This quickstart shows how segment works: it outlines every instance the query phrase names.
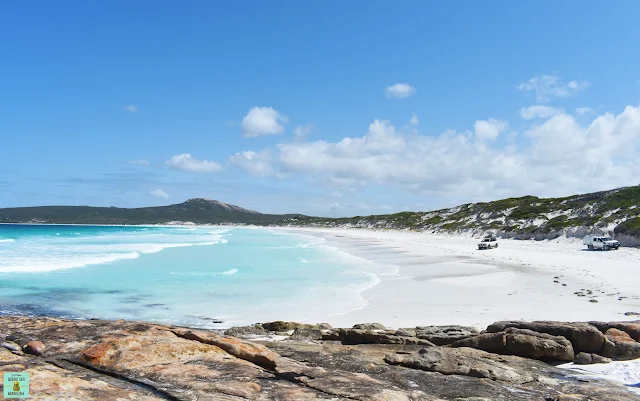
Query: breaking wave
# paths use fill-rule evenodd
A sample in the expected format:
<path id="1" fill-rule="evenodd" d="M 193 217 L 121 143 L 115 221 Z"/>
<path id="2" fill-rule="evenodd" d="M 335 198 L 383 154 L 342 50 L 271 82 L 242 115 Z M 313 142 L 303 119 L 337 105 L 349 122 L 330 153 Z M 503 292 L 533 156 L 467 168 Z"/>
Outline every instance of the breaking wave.
<path id="1" fill-rule="evenodd" d="M 167 228 L 139 229 L 122 228 L 121 230 L 105 230 L 96 226 L 94 231 L 86 229 L 80 232 L 73 226 L 57 226 L 55 232 L 48 233 L 37 228 L 24 228 L 19 240 L 21 247 L 0 248 L 0 273 L 23 272 L 42 272 L 73 268 L 137 258 L 141 255 L 155 253 L 170 248 L 223 244 L 227 242 L 220 233 L 208 231 L 186 231 L 182 229 Z M 16 239 L 0 239 L 2 243 L 14 242 Z"/>

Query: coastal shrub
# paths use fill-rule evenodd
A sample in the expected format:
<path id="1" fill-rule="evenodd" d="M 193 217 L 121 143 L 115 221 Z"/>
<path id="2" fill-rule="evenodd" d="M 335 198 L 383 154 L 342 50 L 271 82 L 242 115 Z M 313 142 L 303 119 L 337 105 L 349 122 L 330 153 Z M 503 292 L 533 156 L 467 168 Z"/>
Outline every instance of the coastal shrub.
<path id="1" fill-rule="evenodd" d="M 624 222 L 618 225 L 614 230 L 614 234 L 622 234 L 635 237 L 640 237 L 640 217 L 635 217 Z"/>
<path id="2" fill-rule="evenodd" d="M 509 217 L 514 220 L 532 220 L 541 217 L 543 213 L 547 213 L 551 211 L 550 207 L 548 205 L 532 204 L 522 205 L 516 209 L 512 211 Z"/>
<path id="3" fill-rule="evenodd" d="M 434 225 L 439 223 L 443 221 L 443 219 L 440 215 L 436 215 L 436 216 L 431 217 L 423 221 L 424 224 L 429 225 Z"/>
<path id="4" fill-rule="evenodd" d="M 640 204 L 640 186 L 636 186 L 634 187 L 629 187 L 618 190 L 604 197 L 598 208 L 605 211 L 621 208 L 622 209 L 627 209 L 632 206 Z"/>
<path id="5" fill-rule="evenodd" d="M 498 211 L 514 208 L 521 206 L 521 205 L 530 203 L 538 199 L 537 197 L 533 196 L 526 196 L 518 198 L 509 198 L 492 202 L 486 203 L 480 203 L 476 204 L 478 210 L 483 212 Z"/>

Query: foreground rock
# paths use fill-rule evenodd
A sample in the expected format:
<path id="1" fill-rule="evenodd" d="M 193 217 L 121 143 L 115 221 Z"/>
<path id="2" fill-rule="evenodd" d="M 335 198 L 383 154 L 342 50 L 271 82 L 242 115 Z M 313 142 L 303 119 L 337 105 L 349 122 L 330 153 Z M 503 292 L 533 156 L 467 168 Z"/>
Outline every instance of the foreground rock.
<path id="1" fill-rule="evenodd" d="M 433 346 L 435 345 L 427 340 L 420 339 L 416 337 L 409 337 L 394 335 L 395 331 L 391 331 L 391 333 L 374 330 L 356 329 L 336 329 L 322 335 L 322 340 L 329 341 L 339 341 L 344 345 L 371 344 L 395 344 L 414 345 Z"/>
<path id="2" fill-rule="evenodd" d="M 391 388 L 412 389 L 409 400 L 445 401 L 487 401 L 508 400 L 512 401 L 555 400 L 564 395 L 572 394 L 581 396 L 580 400 L 605 401 L 640 400 L 637 396 L 618 386 L 601 382 L 580 382 L 572 378 L 570 373 L 539 361 L 512 356 L 503 356 L 467 348 L 431 347 L 365 344 L 350 346 L 344 346 L 336 343 L 308 344 L 285 342 L 265 344 L 283 357 L 304 361 L 311 366 L 321 366 L 334 371 L 350 371 L 365 375 L 386 383 Z"/>
<path id="3" fill-rule="evenodd" d="M 46 349 L 46 347 L 42 342 L 38 341 L 30 341 L 22 348 L 23 352 L 37 356 L 39 356 L 43 354 Z"/>
<path id="4" fill-rule="evenodd" d="M 318 329 L 311 329 L 301 328 L 295 330 L 292 334 L 289 339 L 291 341 L 318 341 L 322 340 L 323 336 L 326 333 L 322 330 Z"/>
<path id="5" fill-rule="evenodd" d="M 570 341 L 575 352 L 597 353 L 601 350 L 605 340 L 604 334 L 596 327 L 587 323 L 571 323 L 559 322 L 537 321 L 532 322 L 512 321 L 495 322 L 487 328 L 487 332 L 492 333 L 505 331 L 508 328 L 528 329 L 534 332 L 547 334 L 563 337 Z"/>
<path id="6" fill-rule="evenodd" d="M 625 332 L 632 338 L 636 341 L 640 341 L 640 322 L 589 322 L 589 324 L 597 328 L 604 333 L 608 330 L 614 328 Z"/>
<path id="7" fill-rule="evenodd" d="M 379 323 L 365 323 L 361 324 L 357 324 L 352 327 L 353 329 L 368 330 L 386 330 L 385 326 Z"/>
<path id="8" fill-rule="evenodd" d="M 640 357 L 640 343 L 636 342 L 628 333 L 618 329 L 610 328 L 605 333 L 605 342 L 602 350 L 600 354 L 607 357 L 619 360 L 626 360 L 635 359 Z"/>
<path id="9" fill-rule="evenodd" d="M 466 347 L 435 346 L 429 340 L 398 335 L 393 330 L 363 329 L 340 329 L 329 332 L 343 339 L 376 340 L 375 344 L 359 343 L 345 346 L 341 340 L 308 340 L 253 343 L 210 331 L 134 322 L 76 321 L 48 318 L 0 317 L 0 371 L 28 371 L 31 376 L 31 400 L 135 401 L 169 400 L 202 401 L 278 400 L 287 401 L 323 400 L 401 401 L 558 400 L 627 401 L 640 399 L 621 386 L 606 382 L 576 381 L 570 373 L 537 360 L 493 353 Z M 528 339 L 518 344 L 536 352 L 548 346 L 555 351 L 544 354 L 559 356 L 571 345 L 552 335 L 535 335 L 525 331 L 507 330 L 502 338 L 524 336 Z M 297 326 L 296 331 L 316 337 L 326 329 Z M 25 352 L 41 348 L 40 356 Z M 610 332 L 607 337 L 620 337 L 620 333 Z M 427 346 L 409 343 L 424 340 Z"/>
<path id="10" fill-rule="evenodd" d="M 577 365 L 597 364 L 600 363 L 609 363 L 613 361 L 609 358 L 604 357 L 597 354 L 580 353 L 574 357 L 573 363 Z"/>
<path id="11" fill-rule="evenodd" d="M 580 364 L 593 363 L 605 363 L 611 360 L 628 360 L 640 358 L 640 334 L 640 322 L 590 322 L 586 323 L 552 322 L 541 321 L 535 322 L 506 321 L 493 323 L 487 328 L 487 332 L 497 336 L 501 333 L 517 330 L 527 330 L 539 333 L 544 333 L 569 340 L 575 354 L 582 354 L 578 360 Z M 482 349 L 492 352 L 511 354 L 541 359 L 558 360 L 566 360 L 543 353 L 538 358 L 533 354 L 525 354 L 507 351 L 501 351 L 495 343 L 489 344 L 488 340 L 489 334 L 484 334 L 476 338 L 470 338 L 467 346 Z M 488 346 L 494 346 L 498 348 L 489 349 Z M 543 347 L 549 351 L 552 351 L 547 347 Z"/>
<path id="12" fill-rule="evenodd" d="M 278 321 L 273 322 L 263 323 L 260 325 L 265 329 L 269 331 L 280 332 L 285 332 L 297 329 L 305 328 L 306 329 L 329 329 L 333 328 L 328 324 L 324 323 L 317 324 L 315 325 L 292 322 Z"/>
<path id="13" fill-rule="evenodd" d="M 250 338 L 254 337 L 265 336 L 269 334 L 269 331 L 265 329 L 259 324 L 251 326 L 234 327 L 227 330 L 223 333 L 226 335 L 232 336 L 240 338 Z"/>
<path id="14" fill-rule="evenodd" d="M 507 328 L 504 332 L 482 334 L 452 343 L 452 347 L 471 347 L 498 354 L 519 356 L 534 359 L 554 361 L 573 361 L 574 357 L 574 351 L 571 343 L 564 337 L 535 332 L 530 330 L 524 329 Z"/>
<path id="15" fill-rule="evenodd" d="M 389 355 L 385 358 L 385 362 L 394 365 L 400 365 L 410 368 L 440 373 L 446 375 L 457 375 L 489 379 L 515 383 L 523 383 L 532 381 L 536 378 L 531 372 L 519 369 L 508 364 L 508 360 L 497 355 L 478 350 L 459 348 L 461 349 L 438 347 L 422 348 L 418 352 Z M 511 362 L 517 363 L 522 361 L 512 358 Z"/>
<path id="16" fill-rule="evenodd" d="M 472 337 L 478 334 L 478 330 L 472 327 L 452 325 L 445 326 L 419 326 L 415 328 L 415 336 L 421 339 L 425 339 L 437 345 L 448 345 L 460 340 Z"/>

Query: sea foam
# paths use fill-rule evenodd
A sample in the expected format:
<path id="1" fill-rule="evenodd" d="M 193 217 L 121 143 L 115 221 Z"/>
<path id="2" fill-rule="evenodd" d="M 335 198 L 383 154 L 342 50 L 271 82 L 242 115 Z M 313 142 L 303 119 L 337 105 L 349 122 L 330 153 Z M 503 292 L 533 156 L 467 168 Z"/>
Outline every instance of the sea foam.
<path id="1" fill-rule="evenodd" d="M 94 231 L 86 229 L 81 232 L 76 231 L 77 226 L 56 226 L 56 231 L 51 233 L 37 228 L 22 228 L 23 234 L 19 238 L 20 247 L 8 249 L 0 247 L 0 273 L 35 272 L 42 272 L 81 267 L 137 258 L 142 254 L 152 254 L 171 248 L 198 246 L 208 246 L 227 242 L 219 232 L 208 231 L 186 230 L 179 228 L 167 228 L 164 233 L 145 228 L 132 231 L 125 229 L 118 231 L 96 227 Z M 16 239 L 1 239 L 0 243 L 16 242 Z"/>

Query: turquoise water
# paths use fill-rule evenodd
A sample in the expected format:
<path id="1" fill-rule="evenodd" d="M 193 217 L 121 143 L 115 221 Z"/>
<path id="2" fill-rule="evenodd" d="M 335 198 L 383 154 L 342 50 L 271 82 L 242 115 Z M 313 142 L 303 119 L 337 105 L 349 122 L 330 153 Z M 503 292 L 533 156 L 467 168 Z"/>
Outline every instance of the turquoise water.
<path id="1" fill-rule="evenodd" d="M 378 278 L 361 270 L 358 262 L 323 244 L 322 239 L 310 236 L 285 234 L 264 229 L 201 227 L 143 227 L 35 225 L 0 225 L 0 314 L 50 315 L 63 317 L 146 320 L 183 325 L 214 328 L 272 320 L 321 321 L 364 305 L 360 292 L 375 284 Z"/>

